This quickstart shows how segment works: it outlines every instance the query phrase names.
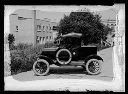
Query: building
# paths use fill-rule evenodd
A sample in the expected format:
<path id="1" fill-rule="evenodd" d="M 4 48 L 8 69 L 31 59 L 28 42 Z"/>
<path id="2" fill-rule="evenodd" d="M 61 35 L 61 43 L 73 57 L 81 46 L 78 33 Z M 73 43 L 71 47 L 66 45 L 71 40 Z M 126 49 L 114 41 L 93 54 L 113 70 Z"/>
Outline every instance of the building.
<path id="1" fill-rule="evenodd" d="M 116 24 L 116 20 L 108 19 L 102 19 L 102 21 L 101 22 L 112 29 L 115 30 Z"/>
<path id="2" fill-rule="evenodd" d="M 56 22 L 52 22 L 50 19 L 46 18 L 38 19 L 37 16 L 37 10 L 17 10 L 17 11 L 11 14 L 10 17 L 10 31 L 13 35 L 14 33 L 15 39 L 15 44 L 20 43 L 27 43 L 31 44 L 29 43 L 36 44 L 45 44 L 47 42 L 53 42 L 54 40 L 54 32 L 58 32 L 56 30 L 57 23 Z M 39 12 L 43 13 L 44 12 L 38 11 Z"/>
<path id="3" fill-rule="evenodd" d="M 37 33 L 36 31 L 36 43 L 39 44 L 45 44 L 47 42 L 53 42 L 54 40 L 54 35 L 53 35 L 55 31 L 56 33 L 55 27 L 58 25 L 54 22 L 51 22 L 47 19 L 42 20 L 38 19 L 36 19 L 36 27 L 37 25 L 36 29 Z"/>
<path id="4" fill-rule="evenodd" d="M 101 16 L 101 22 L 106 25 L 113 29 L 114 31 L 116 24 L 116 16 L 118 12 L 119 11 L 115 8 L 111 8 L 103 11 L 101 11 L 95 12 Z"/>

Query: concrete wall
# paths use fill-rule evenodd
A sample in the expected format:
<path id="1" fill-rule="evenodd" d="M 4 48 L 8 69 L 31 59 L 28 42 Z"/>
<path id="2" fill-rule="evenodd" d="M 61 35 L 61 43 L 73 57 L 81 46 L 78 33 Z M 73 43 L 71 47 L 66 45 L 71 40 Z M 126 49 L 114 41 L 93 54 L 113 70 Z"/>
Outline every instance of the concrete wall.
<path id="1" fill-rule="evenodd" d="M 21 11 L 14 13 L 17 15 L 10 15 L 10 31 L 13 35 L 14 33 L 15 38 L 15 42 L 16 44 L 20 42 L 21 44 L 21 42 L 26 43 L 34 43 L 34 19 L 31 17 L 27 18 L 22 14 L 21 16 Z M 20 17 L 24 17 L 20 19 L 17 18 Z M 30 12 L 27 14 L 31 13 L 33 12 Z"/>
<path id="2" fill-rule="evenodd" d="M 34 43 L 34 28 L 33 19 L 28 19 L 26 20 L 20 20 L 19 23 L 19 30 L 17 34 L 18 40 L 18 42 L 30 43 Z"/>

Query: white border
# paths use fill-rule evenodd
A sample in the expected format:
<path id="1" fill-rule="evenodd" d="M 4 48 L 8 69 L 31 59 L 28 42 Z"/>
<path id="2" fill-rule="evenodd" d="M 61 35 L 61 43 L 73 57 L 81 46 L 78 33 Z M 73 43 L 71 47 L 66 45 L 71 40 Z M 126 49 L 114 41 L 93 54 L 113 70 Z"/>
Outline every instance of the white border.
<path id="1" fill-rule="evenodd" d="M 4 78 L 5 82 L 5 90 L 65 90 L 67 89 L 71 91 L 86 91 L 87 89 L 90 90 L 97 90 L 101 91 L 104 90 L 121 91 L 125 89 L 121 86 L 125 83 L 122 83 L 121 73 L 121 67 L 119 65 L 119 59 L 117 49 L 119 47 L 115 46 L 113 47 L 113 51 L 114 65 L 113 67 L 114 71 L 114 75 L 115 79 L 112 82 L 104 81 L 85 79 L 49 79 L 38 81 L 40 80 L 35 81 L 19 82 L 21 81 L 14 80 L 12 76 L 9 76 Z M 4 26 L 4 33 L 9 33 L 9 14 L 13 13 L 15 10 L 20 9 L 28 9 L 33 10 L 33 9 L 45 11 L 52 11 L 54 10 L 56 12 L 68 12 L 75 11 L 82 8 L 86 7 L 92 10 L 92 11 L 96 11 L 96 9 L 104 9 L 100 7 L 105 7 L 103 6 L 95 6 L 97 7 L 91 6 L 5 6 Z M 110 7 L 106 7 L 105 9 L 112 8 Z"/>

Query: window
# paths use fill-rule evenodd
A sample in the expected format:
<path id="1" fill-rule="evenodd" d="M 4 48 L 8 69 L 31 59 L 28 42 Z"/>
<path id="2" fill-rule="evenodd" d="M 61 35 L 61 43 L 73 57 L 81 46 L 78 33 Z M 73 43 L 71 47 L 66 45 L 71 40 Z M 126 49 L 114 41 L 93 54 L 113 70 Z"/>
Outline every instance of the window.
<path id="1" fill-rule="evenodd" d="M 43 26 L 43 32 L 45 32 L 45 26 Z"/>
<path id="2" fill-rule="evenodd" d="M 43 37 L 40 37 L 40 42 L 42 38 Z"/>
<path id="3" fill-rule="evenodd" d="M 40 37 L 40 44 L 42 44 L 42 37 Z"/>
<path id="4" fill-rule="evenodd" d="M 43 37 L 43 42 L 45 39 L 45 37 Z"/>
<path id="5" fill-rule="evenodd" d="M 47 35 L 46 40 L 48 40 L 48 36 Z"/>
<path id="6" fill-rule="evenodd" d="M 39 43 L 39 36 L 36 37 L 36 42 Z"/>
<path id="7" fill-rule="evenodd" d="M 52 40 L 52 36 L 50 36 L 50 40 Z"/>
<path id="8" fill-rule="evenodd" d="M 43 26 L 43 31 L 45 27 L 46 26 Z"/>
<path id="9" fill-rule="evenodd" d="M 37 31 L 41 31 L 41 25 L 37 25 Z"/>
<path id="10" fill-rule="evenodd" d="M 114 27 L 112 27 L 110 28 L 114 30 Z"/>
<path id="11" fill-rule="evenodd" d="M 53 30 L 57 30 L 57 26 L 53 26 Z"/>
<path id="12" fill-rule="evenodd" d="M 18 26 L 16 26 L 16 32 L 18 32 Z"/>

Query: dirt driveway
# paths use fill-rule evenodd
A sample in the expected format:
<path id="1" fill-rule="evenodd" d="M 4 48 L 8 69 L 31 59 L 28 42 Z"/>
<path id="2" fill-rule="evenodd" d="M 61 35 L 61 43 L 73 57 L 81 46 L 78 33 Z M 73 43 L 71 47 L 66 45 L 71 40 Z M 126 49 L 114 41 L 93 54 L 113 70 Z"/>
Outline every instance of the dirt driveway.
<path id="1" fill-rule="evenodd" d="M 48 75 L 46 76 L 35 76 L 33 72 L 34 71 L 31 71 L 23 72 L 13 76 L 13 78 L 19 81 L 32 81 L 36 80 L 51 79 L 55 79 L 64 78 L 68 79 L 66 78 L 71 79 L 96 79 L 100 80 L 111 81 L 113 78 L 113 67 L 112 56 L 113 48 L 108 48 L 104 50 L 98 52 L 98 56 L 99 55 L 103 58 L 104 62 L 102 65 L 102 72 L 98 75 L 87 75 L 83 68 L 81 67 L 75 67 L 71 66 L 65 67 L 58 67 L 54 65 L 51 65 L 50 67 L 50 71 Z"/>

